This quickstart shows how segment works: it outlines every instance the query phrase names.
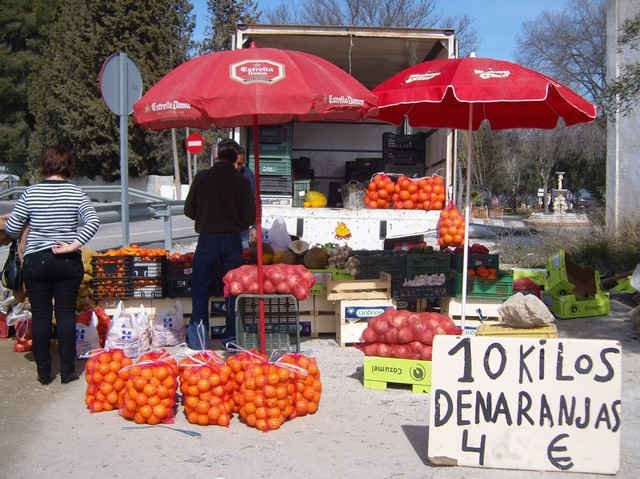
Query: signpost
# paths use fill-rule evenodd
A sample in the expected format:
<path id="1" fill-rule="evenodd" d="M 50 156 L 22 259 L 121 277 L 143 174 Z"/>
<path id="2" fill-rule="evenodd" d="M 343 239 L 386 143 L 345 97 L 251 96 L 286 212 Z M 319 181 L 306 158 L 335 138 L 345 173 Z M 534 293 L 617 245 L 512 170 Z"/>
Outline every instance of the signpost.
<path id="1" fill-rule="evenodd" d="M 205 141 L 203 137 L 200 133 L 194 132 L 189 134 L 185 140 L 185 144 L 188 154 L 193 154 L 193 175 L 190 169 L 189 173 L 189 178 L 195 177 L 197 173 L 197 155 L 203 151 L 205 146 Z"/>
<path id="2" fill-rule="evenodd" d="M 434 339 L 428 449 L 428 458 L 433 464 L 614 474 L 618 471 L 620 458 L 621 398 L 621 346 L 617 341 L 601 340 L 468 337 L 437 335 Z"/>
<path id="3" fill-rule="evenodd" d="M 121 212 L 123 243 L 126 247 L 129 243 L 128 170 L 128 115 L 132 113 L 133 104 L 142 96 L 142 81 L 140 73 L 135 63 L 124 53 L 120 52 L 109 57 L 104 62 L 99 75 L 101 94 L 109 109 L 120 117 L 120 163 L 121 185 Z"/>

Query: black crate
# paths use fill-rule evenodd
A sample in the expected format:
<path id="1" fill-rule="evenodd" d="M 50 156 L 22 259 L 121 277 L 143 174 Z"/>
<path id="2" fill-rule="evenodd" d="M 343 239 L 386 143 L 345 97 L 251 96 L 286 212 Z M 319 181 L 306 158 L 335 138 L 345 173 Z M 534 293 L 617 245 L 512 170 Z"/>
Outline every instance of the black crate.
<path id="1" fill-rule="evenodd" d="M 420 178 L 425 176 L 425 168 L 423 164 L 417 165 L 400 164 L 392 163 L 385 163 L 384 170 L 386 173 L 390 173 L 401 174 L 413 178 Z"/>
<path id="2" fill-rule="evenodd" d="M 96 300 L 111 298 L 125 298 L 132 297 L 132 292 L 130 282 L 128 278 L 103 278 L 101 279 L 96 279 L 92 280 L 93 298 Z"/>
<path id="3" fill-rule="evenodd" d="M 146 279 L 132 279 L 130 283 L 131 289 L 131 297 L 136 298 L 160 298 L 164 297 L 164 287 L 162 278 L 154 279 L 144 278 Z"/>
<path id="4" fill-rule="evenodd" d="M 444 284 L 436 286 L 401 286 L 393 294 L 394 299 L 409 301 L 420 299 L 425 299 L 429 301 L 433 301 L 442 298 L 452 296 L 455 284 L 455 278 L 449 278 Z"/>
<path id="5" fill-rule="evenodd" d="M 282 125 L 264 125 L 259 127 L 259 142 L 267 144 L 276 144 L 290 142 L 292 138 L 292 132 L 293 128 L 292 124 L 284 124 Z M 248 135 L 250 146 L 253 139 L 253 133 L 251 128 L 249 128 Z"/>
<path id="6" fill-rule="evenodd" d="M 93 256 L 91 261 L 94 279 L 110 279 L 125 278 L 130 275 L 130 271 L 132 256 Z"/>
<path id="7" fill-rule="evenodd" d="M 435 251 L 431 253 L 413 253 L 409 252 L 406 257 L 406 275 L 407 279 L 411 280 L 417 275 L 423 274 L 444 273 L 451 271 L 451 256 L 438 251 Z"/>
<path id="8" fill-rule="evenodd" d="M 425 163 L 425 151 L 407 150 L 389 150 L 383 152 L 383 157 L 386 168 L 386 163 L 393 163 L 401 165 L 419 165 Z"/>
<path id="9" fill-rule="evenodd" d="M 129 276 L 133 278 L 163 278 L 164 276 L 166 257 L 151 258 L 153 259 L 148 258 L 132 257 L 129 268 Z"/>
<path id="10" fill-rule="evenodd" d="M 260 179 L 260 192 L 263 194 L 291 195 L 293 190 L 293 186 L 292 177 L 289 175 L 285 175 L 281 176 L 262 176 Z"/>
<path id="11" fill-rule="evenodd" d="M 191 279 L 193 266 L 193 260 L 186 260 L 174 261 L 170 260 L 166 262 L 166 278 L 169 280 L 178 280 Z"/>
<path id="12" fill-rule="evenodd" d="M 392 293 L 400 287 L 406 278 L 406 255 L 404 252 L 378 251 L 372 252 L 359 250 L 352 253 L 359 261 L 358 272 L 356 279 L 376 279 L 380 277 L 380 273 L 384 272 L 391 275 L 391 285 Z"/>
<path id="13" fill-rule="evenodd" d="M 389 132 L 385 132 L 383 135 L 383 139 L 382 144 L 383 150 L 393 149 L 412 150 L 416 150 L 425 151 L 426 147 L 426 133 L 418 133 L 410 135 L 400 135 Z"/>
<path id="14" fill-rule="evenodd" d="M 178 297 L 191 297 L 192 295 L 191 279 L 166 279 L 166 296 L 173 298 Z"/>
<path id="15" fill-rule="evenodd" d="M 498 270 L 499 264 L 499 254 L 471 253 L 469 253 L 468 260 L 468 268 L 474 269 L 480 266 L 484 266 L 486 268 L 492 268 Z M 463 254 L 455 254 L 453 260 L 456 272 L 462 272 L 463 266 Z"/>

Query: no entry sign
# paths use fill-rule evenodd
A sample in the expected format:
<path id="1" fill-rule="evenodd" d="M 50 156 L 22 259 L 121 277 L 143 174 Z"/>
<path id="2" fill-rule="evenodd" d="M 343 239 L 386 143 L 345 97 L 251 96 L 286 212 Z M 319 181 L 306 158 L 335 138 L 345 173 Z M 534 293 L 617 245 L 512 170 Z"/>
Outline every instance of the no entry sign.
<path id="1" fill-rule="evenodd" d="M 192 154 L 198 154 L 202 152 L 204 148 L 205 142 L 203 136 L 199 133 L 195 132 L 189 134 L 185 141 L 187 151 Z"/>

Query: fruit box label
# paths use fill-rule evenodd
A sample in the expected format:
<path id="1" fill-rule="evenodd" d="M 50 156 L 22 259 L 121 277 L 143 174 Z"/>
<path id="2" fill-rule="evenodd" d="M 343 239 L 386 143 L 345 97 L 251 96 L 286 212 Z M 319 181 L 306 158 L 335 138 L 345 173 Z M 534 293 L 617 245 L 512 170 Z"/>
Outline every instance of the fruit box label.
<path id="1" fill-rule="evenodd" d="M 622 416 L 621 393 L 622 371 L 620 342 L 610 340 L 516 338 L 480 336 L 470 337 L 438 335 L 434 339 L 428 446 L 428 457 L 432 463 L 439 464 L 518 469 L 614 474 L 619 470 Z"/>
<path id="2" fill-rule="evenodd" d="M 378 357 L 368 358 L 364 358 L 364 379 L 367 380 L 407 384 L 419 384 L 427 386 L 431 384 L 431 361 Z"/>
<path id="3" fill-rule="evenodd" d="M 382 305 L 378 306 L 349 306 L 345 307 L 344 314 L 344 320 L 351 322 L 362 321 L 366 321 L 381 314 L 388 309 L 394 309 L 393 305 Z"/>

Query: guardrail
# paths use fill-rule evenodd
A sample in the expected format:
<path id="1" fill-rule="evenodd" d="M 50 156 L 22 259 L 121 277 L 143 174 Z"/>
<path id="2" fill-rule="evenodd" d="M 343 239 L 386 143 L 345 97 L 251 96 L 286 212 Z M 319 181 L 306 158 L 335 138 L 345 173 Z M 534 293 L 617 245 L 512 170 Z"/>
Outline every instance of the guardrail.
<path id="1" fill-rule="evenodd" d="M 182 215 L 184 211 L 184 201 L 172 200 L 165 198 L 134 188 L 128 188 L 128 198 L 139 201 L 129 202 L 129 210 L 132 218 L 143 219 L 163 218 L 163 224 L 165 249 L 170 250 L 172 246 L 172 226 L 171 215 Z M 93 202 L 93 204 L 103 223 L 112 223 L 121 222 L 121 201 L 106 201 L 105 198 L 112 197 L 120 199 L 121 189 L 120 185 L 78 185 Z M 0 192 L 0 200 L 16 198 L 25 190 L 25 186 L 16 186 Z"/>

